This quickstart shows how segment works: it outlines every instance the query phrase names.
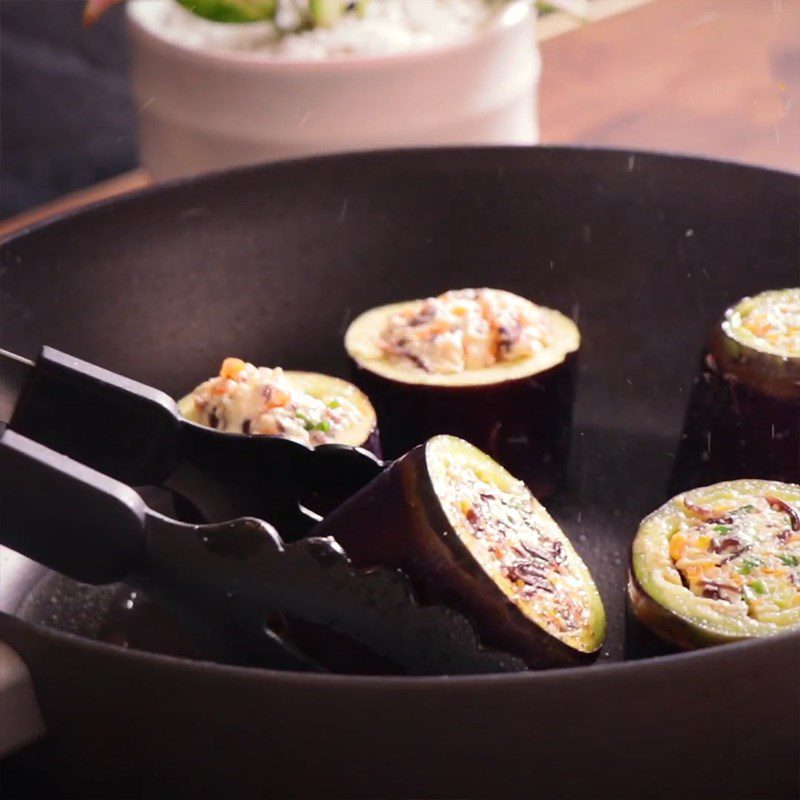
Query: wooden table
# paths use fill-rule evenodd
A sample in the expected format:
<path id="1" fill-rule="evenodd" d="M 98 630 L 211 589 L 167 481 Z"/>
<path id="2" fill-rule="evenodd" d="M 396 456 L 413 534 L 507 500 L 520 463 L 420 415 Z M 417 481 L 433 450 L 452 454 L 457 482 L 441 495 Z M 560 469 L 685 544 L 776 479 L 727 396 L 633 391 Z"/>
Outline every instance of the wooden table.
<path id="1" fill-rule="evenodd" d="M 742 161 L 800 173 L 800 0 L 593 0 L 591 24 L 578 26 L 562 17 L 545 18 L 539 28 L 544 67 L 540 98 L 542 142 L 661 150 Z M 63 211 L 151 184 L 151 179 L 140 169 L 0 222 L 0 236 Z"/>
<path id="2" fill-rule="evenodd" d="M 735 160 L 800 172 L 800 0 L 657 0 L 633 10 L 542 43 L 544 68 L 540 99 L 543 142 L 609 145 L 680 152 Z"/>

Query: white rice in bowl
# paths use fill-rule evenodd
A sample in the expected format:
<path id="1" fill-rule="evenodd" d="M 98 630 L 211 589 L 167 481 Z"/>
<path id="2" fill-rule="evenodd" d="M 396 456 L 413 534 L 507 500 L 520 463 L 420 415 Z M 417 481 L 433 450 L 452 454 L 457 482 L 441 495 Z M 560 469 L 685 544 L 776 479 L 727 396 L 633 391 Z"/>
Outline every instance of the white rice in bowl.
<path id="1" fill-rule="evenodd" d="M 463 39 L 484 26 L 503 3 L 496 0 L 370 0 L 362 16 L 354 13 L 345 14 L 330 27 L 291 31 L 299 19 L 297 8 L 308 4 L 308 0 L 279 0 L 275 24 L 271 21 L 244 23 L 221 23 L 202 18 L 185 9 L 174 0 L 132 0 L 129 11 L 137 22 L 156 35 L 175 44 L 196 49 L 247 52 L 292 60 L 322 60 L 333 57 L 386 55 L 423 49 Z"/>

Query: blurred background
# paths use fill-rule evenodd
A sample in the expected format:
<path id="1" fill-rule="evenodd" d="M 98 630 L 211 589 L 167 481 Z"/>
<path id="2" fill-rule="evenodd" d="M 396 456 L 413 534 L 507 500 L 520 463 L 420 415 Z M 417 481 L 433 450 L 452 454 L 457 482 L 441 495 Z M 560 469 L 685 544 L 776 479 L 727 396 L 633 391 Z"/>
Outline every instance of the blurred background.
<path id="1" fill-rule="evenodd" d="M 114 9 L 88 32 L 81 25 L 82 3 L 77 0 L 4 0 L 0 5 L 0 160 L 2 187 L 0 211 L 4 217 L 134 168 L 136 164 L 135 120 L 127 75 L 127 47 L 122 9 Z"/>
<path id="2" fill-rule="evenodd" d="M 693 153 L 800 171 L 800 0 L 590 0 L 590 21 L 581 23 L 560 12 L 539 19 L 538 36 L 544 66 L 538 99 L 541 142 L 645 148 Z M 97 187 L 87 199 L 144 185 L 151 177 L 138 171 L 136 112 L 128 75 L 130 49 L 123 6 L 113 8 L 90 30 L 81 26 L 82 0 L 3 0 L 0 4 L 0 130 L 2 182 L 0 216 L 8 218 L 86 187 Z M 111 186 L 101 183 L 121 175 Z"/>

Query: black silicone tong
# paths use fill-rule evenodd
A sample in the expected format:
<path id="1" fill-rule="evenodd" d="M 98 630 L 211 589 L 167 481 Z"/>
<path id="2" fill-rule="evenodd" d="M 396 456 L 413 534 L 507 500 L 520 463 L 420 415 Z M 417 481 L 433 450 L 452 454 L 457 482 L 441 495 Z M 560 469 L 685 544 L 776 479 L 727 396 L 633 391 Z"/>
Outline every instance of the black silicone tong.
<path id="1" fill-rule="evenodd" d="M 311 649 L 293 644 L 292 625 L 298 621 L 336 633 L 410 674 L 497 672 L 524 669 L 519 659 L 482 648 L 466 618 L 448 608 L 419 606 L 404 575 L 394 569 L 356 570 L 333 538 L 307 537 L 286 545 L 271 525 L 250 516 L 207 525 L 179 522 L 149 508 L 138 493 L 124 483 L 78 461 L 90 460 L 132 483 L 155 483 L 177 473 L 176 463 L 203 469 L 194 459 L 215 448 L 196 444 L 203 429 L 178 420 L 175 405 L 166 395 L 45 348 L 33 372 L 29 363 L 5 355 L 1 365 L 0 416 L 14 407 L 10 427 L 0 435 L 0 542 L 76 580 L 97 584 L 123 581 L 169 601 L 230 622 L 240 644 L 261 664 L 280 668 L 321 669 Z M 353 449 L 334 448 L 317 466 L 316 452 L 300 446 L 291 485 L 299 491 L 303 477 L 324 478 L 329 464 L 340 473 L 349 462 L 357 474 L 346 476 L 350 486 L 380 466 L 376 460 Z M 254 459 L 258 450 L 232 450 Z M 104 436 L 90 410 L 100 414 Z M 258 441 L 255 437 L 234 436 L 231 440 Z M 266 624 L 277 615 L 282 625 Z M 218 437 L 209 429 L 209 443 Z"/>
<path id="2" fill-rule="evenodd" d="M 173 398 L 158 390 L 44 346 L 35 363 L 0 350 L 0 415 L 13 430 L 131 486 L 162 485 L 189 499 L 208 521 L 220 521 L 243 515 L 257 516 L 277 526 L 286 540 L 303 536 L 320 517 L 310 506 L 324 511 L 352 495 L 384 467 L 372 453 L 360 448 L 331 444 L 312 448 L 285 438 L 220 432 L 183 419 Z"/>
<path id="3" fill-rule="evenodd" d="M 96 584 L 122 581 L 175 604 L 229 619 L 239 645 L 250 653 L 255 662 L 278 668 L 321 669 L 315 659 L 265 623 L 276 615 L 332 630 L 406 672 L 413 674 L 496 672 L 525 668 L 516 658 L 481 648 L 467 619 L 446 608 L 418 606 L 403 575 L 395 570 L 355 570 L 333 538 L 309 538 L 286 545 L 271 526 L 255 518 L 242 518 L 219 524 L 197 525 L 181 523 L 153 511 L 133 489 L 7 429 L 0 436 L 0 502 L 2 506 L 2 543 L 76 580 Z"/>

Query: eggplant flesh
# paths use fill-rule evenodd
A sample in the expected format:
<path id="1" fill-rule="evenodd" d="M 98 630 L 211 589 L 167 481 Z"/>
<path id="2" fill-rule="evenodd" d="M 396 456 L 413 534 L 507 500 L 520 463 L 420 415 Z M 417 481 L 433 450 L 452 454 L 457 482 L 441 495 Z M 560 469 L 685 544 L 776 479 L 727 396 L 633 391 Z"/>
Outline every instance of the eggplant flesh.
<path id="1" fill-rule="evenodd" d="M 741 325 L 741 312 L 755 304 L 776 304 L 782 300 L 797 305 L 794 315 L 800 314 L 800 289 L 765 292 L 753 298 L 747 298 L 731 308 L 714 328 L 690 397 L 671 482 L 671 493 L 746 475 L 764 479 L 791 482 L 800 482 L 800 331 L 783 339 L 780 347 L 754 336 Z"/>
<path id="2" fill-rule="evenodd" d="M 335 537 L 356 567 L 397 567 L 409 577 L 421 604 L 449 606 L 469 618 L 481 643 L 519 657 L 531 668 L 570 666 L 594 660 L 606 636 L 603 603 L 586 566 L 551 517 L 520 481 L 468 442 L 449 436 L 437 436 L 410 451 L 317 525 L 312 535 Z"/>
<path id="3" fill-rule="evenodd" d="M 380 440 L 376 413 L 367 396 L 351 383 L 336 377 L 313 372 L 297 371 L 285 371 L 284 376 L 291 386 L 326 404 L 343 399 L 354 405 L 358 412 L 358 418 L 355 423 L 344 428 L 326 442 L 364 448 L 381 458 Z M 194 401 L 194 393 L 190 393 L 182 398 L 178 403 L 179 410 L 183 417 L 198 424 L 207 424 L 205 418 Z M 247 431 L 237 430 L 243 434 Z"/>
<path id="4" fill-rule="evenodd" d="M 796 400 L 800 398 L 800 288 L 795 289 L 769 290 L 752 297 L 745 298 L 726 310 L 723 318 L 713 331 L 709 349 L 721 374 L 735 376 L 738 381 L 770 397 Z"/>
<path id="5" fill-rule="evenodd" d="M 326 404 L 345 397 L 361 412 L 354 427 L 332 430 L 333 435 L 317 446 L 288 435 L 274 435 L 254 431 L 245 433 L 243 422 L 263 412 L 256 392 L 249 398 L 238 398 L 233 408 L 215 411 L 215 397 L 205 384 L 179 401 L 179 410 L 188 423 L 182 431 L 180 464 L 167 483 L 169 488 L 193 500 L 207 521 L 218 522 L 245 514 L 262 518 L 276 525 L 285 541 L 292 541 L 306 534 L 313 521 L 307 510 L 322 516 L 367 482 L 377 464 L 364 450 L 381 459 L 381 450 L 376 415 L 367 397 L 350 382 L 318 373 L 286 371 L 279 384 L 303 391 Z M 210 412 L 218 414 L 222 421 L 213 436 L 209 430 Z M 201 399 L 210 401 L 201 409 L 195 401 L 196 393 L 201 390 Z M 222 378 L 226 371 L 223 363 Z"/>
<path id="6" fill-rule="evenodd" d="M 745 479 L 714 484 L 676 496 L 643 520 L 632 544 L 628 594 L 636 618 L 667 642 L 686 650 L 800 629 L 800 485 L 772 481 Z"/>
<path id="7" fill-rule="evenodd" d="M 552 339 L 548 347 L 532 356 L 453 374 L 433 374 L 411 364 L 399 366 L 383 357 L 375 342 L 391 316 L 420 301 L 383 306 L 363 313 L 349 326 L 344 343 L 351 362 L 353 381 L 373 400 L 381 423 L 381 439 L 386 456 L 394 459 L 437 434 L 447 434 L 468 440 L 524 480 L 539 498 L 552 494 L 564 480 L 569 453 L 580 335 L 574 323 L 556 310 L 541 308 Z"/>

